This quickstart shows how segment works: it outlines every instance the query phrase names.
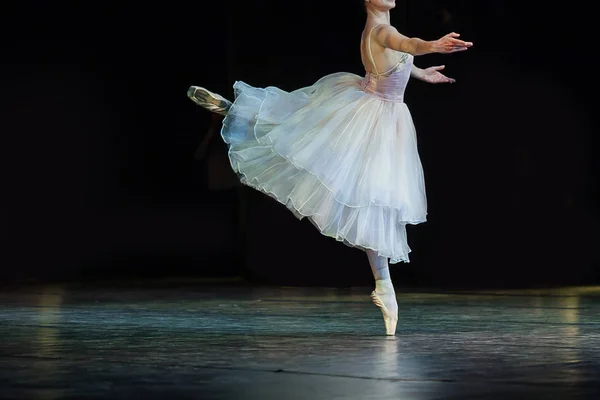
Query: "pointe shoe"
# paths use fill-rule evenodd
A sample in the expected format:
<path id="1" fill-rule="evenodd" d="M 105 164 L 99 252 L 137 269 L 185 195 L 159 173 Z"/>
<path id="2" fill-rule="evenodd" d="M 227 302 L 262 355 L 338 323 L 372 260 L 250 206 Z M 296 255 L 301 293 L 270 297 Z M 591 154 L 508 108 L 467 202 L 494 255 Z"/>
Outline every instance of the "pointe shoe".
<path id="1" fill-rule="evenodd" d="M 397 323 L 398 319 L 397 310 L 395 314 L 390 311 L 383 301 L 383 297 L 391 296 L 393 295 L 381 295 L 373 291 L 370 296 L 374 304 L 381 308 L 382 312 L 386 331 L 386 335 L 391 336 L 395 335 Z M 394 292 L 393 297 L 394 302 L 396 301 Z"/>
<path id="2" fill-rule="evenodd" d="M 226 115 L 228 111 L 232 104 L 230 101 L 221 96 L 206 89 L 202 87 L 195 86 L 191 86 L 187 92 L 187 96 L 198 105 L 214 113 L 222 115 Z"/>

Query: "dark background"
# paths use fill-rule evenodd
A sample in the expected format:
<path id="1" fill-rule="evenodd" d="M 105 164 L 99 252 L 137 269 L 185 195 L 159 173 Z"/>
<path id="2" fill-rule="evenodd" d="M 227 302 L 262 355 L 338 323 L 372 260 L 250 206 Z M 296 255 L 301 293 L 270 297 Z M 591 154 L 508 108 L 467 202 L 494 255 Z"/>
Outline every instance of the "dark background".
<path id="1" fill-rule="evenodd" d="M 227 162 L 225 148 L 217 135 L 202 160 L 193 157 L 211 124 L 211 116 L 186 98 L 189 85 L 201 85 L 231 98 L 233 81 L 242 80 L 254 86 L 277 86 L 288 91 L 311 84 L 324 75 L 340 71 L 362 74 L 358 45 L 365 17 L 360 2 L 255 0 L 155 3 L 88 2 L 77 4 L 20 2 L 2 7 L 2 51 L 3 225 L 0 279 L 9 281 L 242 276 L 254 281 L 293 285 L 370 285 L 372 279 L 365 254 L 320 235 L 308 221 L 298 222 L 285 208 L 269 198 L 236 184 Z M 405 34 L 431 40 L 455 30 L 476 44 L 469 52 L 452 55 L 428 55 L 415 59 L 418 67 L 446 64 L 446 74 L 457 79 L 457 84 L 440 86 L 412 80 L 405 95 L 418 131 L 420 155 L 425 168 L 429 206 L 429 222 L 409 229 L 412 263 L 395 265 L 391 273 L 398 283 L 427 286 L 517 286 L 600 283 L 598 250 L 598 199 L 597 122 L 594 98 L 597 78 L 593 29 L 597 19 L 592 6 L 575 2 L 566 3 L 499 1 L 399 1 L 392 22 Z"/>

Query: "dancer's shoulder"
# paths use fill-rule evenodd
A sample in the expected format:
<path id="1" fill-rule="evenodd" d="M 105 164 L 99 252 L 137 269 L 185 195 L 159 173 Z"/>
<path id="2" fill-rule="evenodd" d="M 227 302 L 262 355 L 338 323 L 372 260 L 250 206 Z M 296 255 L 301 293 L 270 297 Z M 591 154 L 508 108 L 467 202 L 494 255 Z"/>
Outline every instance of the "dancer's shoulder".
<path id="1" fill-rule="evenodd" d="M 389 47 L 389 43 L 390 39 L 395 37 L 402 36 L 398 30 L 392 25 L 388 24 L 381 24 L 376 26 L 372 29 L 374 38 L 377 43 L 385 47 Z"/>

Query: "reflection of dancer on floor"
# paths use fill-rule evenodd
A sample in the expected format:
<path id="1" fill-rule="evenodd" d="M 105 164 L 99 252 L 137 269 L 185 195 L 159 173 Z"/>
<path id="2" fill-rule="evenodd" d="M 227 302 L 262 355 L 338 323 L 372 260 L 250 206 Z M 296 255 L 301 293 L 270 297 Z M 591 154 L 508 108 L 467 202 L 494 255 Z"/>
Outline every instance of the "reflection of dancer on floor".
<path id="1" fill-rule="evenodd" d="M 390 10 L 395 7 L 395 0 L 366 0 L 367 21 L 362 35 L 360 51 L 366 72 L 365 78 L 349 73 L 336 73 L 324 77 L 312 85 L 289 93 L 275 87 L 255 88 L 239 81 L 234 84 L 235 99 L 233 103 L 201 87 L 191 86 L 187 94 L 193 101 L 211 111 L 225 116 L 221 134 L 228 146 L 231 166 L 243 183 L 267 194 L 285 205 L 298 218 L 308 218 L 322 234 L 366 251 L 376 282 L 371 298 L 382 311 L 387 335 L 395 335 L 398 311 L 395 293 L 387 263 L 409 262 L 406 225 L 422 223 L 426 220 L 427 206 L 423 172 L 417 148 L 416 134 L 409 110 L 403 100 L 404 91 L 410 76 L 431 83 L 455 82 L 439 72 L 444 66 L 421 69 L 413 65 L 413 57 L 429 53 L 451 53 L 468 49 L 473 44 L 459 40 L 457 34 L 452 33 L 433 41 L 405 37 L 390 25 Z"/>

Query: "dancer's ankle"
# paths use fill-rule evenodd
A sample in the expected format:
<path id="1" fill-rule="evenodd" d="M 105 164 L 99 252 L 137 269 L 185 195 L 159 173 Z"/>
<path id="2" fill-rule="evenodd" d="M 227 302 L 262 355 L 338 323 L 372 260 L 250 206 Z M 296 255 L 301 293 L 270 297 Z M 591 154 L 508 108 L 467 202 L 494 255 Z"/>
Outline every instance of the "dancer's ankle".
<path id="1" fill-rule="evenodd" d="M 375 289 L 377 293 L 382 294 L 390 294 L 395 293 L 394 289 L 393 284 L 390 278 L 386 278 L 384 279 L 376 279 L 375 284 L 376 282 L 376 287 Z"/>

